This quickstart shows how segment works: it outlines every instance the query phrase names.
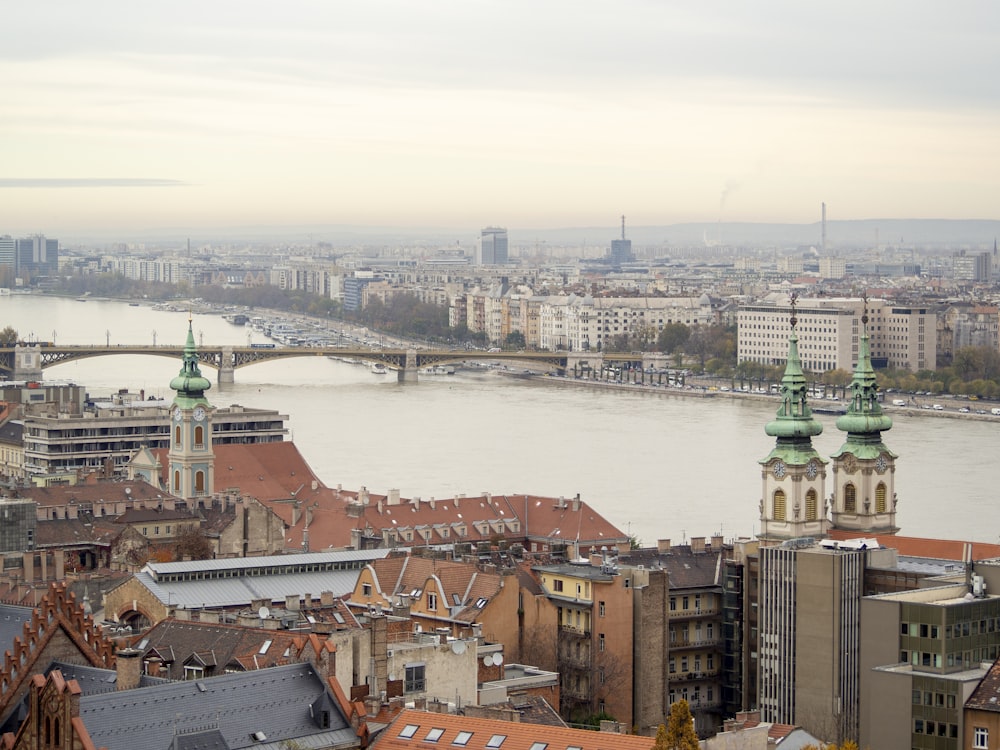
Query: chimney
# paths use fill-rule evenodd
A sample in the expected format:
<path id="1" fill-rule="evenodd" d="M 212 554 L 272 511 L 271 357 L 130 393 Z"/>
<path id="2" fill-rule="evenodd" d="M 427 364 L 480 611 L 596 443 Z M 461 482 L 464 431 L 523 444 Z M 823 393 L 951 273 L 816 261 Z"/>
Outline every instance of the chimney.
<path id="1" fill-rule="evenodd" d="M 671 551 L 671 539 L 658 539 L 657 542 L 657 552 L 660 554 L 669 554 Z"/>
<path id="2" fill-rule="evenodd" d="M 312 605 L 313 598 L 310 592 L 303 593 L 303 609 L 311 609 Z"/>
<path id="3" fill-rule="evenodd" d="M 711 537 L 711 547 L 713 551 L 719 551 L 723 548 L 724 544 L 724 540 L 722 534 L 718 534 Z"/>
<path id="4" fill-rule="evenodd" d="M 116 655 L 116 690 L 121 691 L 135 689 L 139 687 L 142 666 L 141 651 L 133 648 L 119 649 Z"/>
<path id="5" fill-rule="evenodd" d="M 286 610 L 290 612 L 297 612 L 299 609 L 299 595 L 295 594 L 287 594 L 286 597 Z"/>
<path id="6" fill-rule="evenodd" d="M 387 497 L 387 505 L 400 505 L 400 490 L 393 488 L 394 489 L 389 489 Z"/>
<path id="7" fill-rule="evenodd" d="M 454 499 L 454 503 L 456 510 L 459 508 L 460 499 L 460 495 L 459 494 L 455 494 Z"/>
<path id="8" fill-rule="evenodd" d="M 318 488 L 318 481 L 314 479 L 311 483 L 311 487 L 312 491 L 316 491 Z"/>
<path id="9" fill-rule="evenodd" d="M 694 553 L 705 553 L 705 537 L 691 537 L 690 544 L 691 551 Z"/>
<path id="10" fill-rule="evenodd" d="M 334 596 L 332 591 L 321 591 L 320 598 L 320 602 L 321 606 L 334 606 Z"/>
<path id="11" fill-rule="evenodd" d="M 370 498 L 369 494 L 366 487 L 362 486 L 358 494 L 358 498 L 361 504 L 367 506 L 369 502 Z"/>
<path id="12" fill-rule="evenodd" d="M 602 555 L 594 553 L 590 554 L 590 565 L 594 567 L 601 567 L 604 561 Z"/>
<path id="13" fill-rule="evenodd" d="M 578 492 L 572 502 L 572 510 L 575 512 L 579 512 L 580 508 L 581 502 L 580 494 Z"/>
<path id="14" fill-rule="evenodd" d="M 430 508 L 433 510 L 436 508 L 436 503 L 435 499 L 432 495 L 429 501 Z"/>

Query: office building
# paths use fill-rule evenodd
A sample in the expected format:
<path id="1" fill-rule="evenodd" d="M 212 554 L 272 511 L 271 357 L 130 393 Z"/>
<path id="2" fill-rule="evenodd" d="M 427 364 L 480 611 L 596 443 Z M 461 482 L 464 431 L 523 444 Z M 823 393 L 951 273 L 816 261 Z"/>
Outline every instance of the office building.
<path id="1" fill-rule="evenodd" d="M 477 249 L 476 265 L 503 265 L 508 263 L 508 236 L 506 228 L 492 227 L 483 228 Z"/>

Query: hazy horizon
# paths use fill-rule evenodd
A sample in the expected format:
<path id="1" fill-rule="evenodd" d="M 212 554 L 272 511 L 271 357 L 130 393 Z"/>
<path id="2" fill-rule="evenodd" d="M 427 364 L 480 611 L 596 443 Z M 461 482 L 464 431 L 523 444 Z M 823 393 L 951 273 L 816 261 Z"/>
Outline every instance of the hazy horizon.
<path id="1" fill-rule="evenodd" d="M 529 227 L 614 227 L 623 213 L 631 226 L 664 226 L 694 222 L 813 224 L 825 201 L 830 220 L 878 217 L 993 220 L 1000 204 L 1000 82 L 994 74 L 1000 7 L 986 0 L 951 5 L 927 2 L 842 3 L 826 8 L 782 0 L 757 3 L 550 2 L 437 0 L 429 5 L 387 0 L 351 5 L 299 1 L 279 6 L 181 1 L 153 7 L 125 3 L 21 5 L 8 14 L 0 55 L 5 111 L 0 127 L 5 159 L 0 174 L 1 233 L 59 236 L 268 226 Z"/>

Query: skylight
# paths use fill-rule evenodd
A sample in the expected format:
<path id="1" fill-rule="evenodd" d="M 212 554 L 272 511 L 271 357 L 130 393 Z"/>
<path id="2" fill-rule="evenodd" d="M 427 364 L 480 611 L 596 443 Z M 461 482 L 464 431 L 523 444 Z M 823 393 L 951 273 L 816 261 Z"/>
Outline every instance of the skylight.
<path id="1" fill-rule="evenodd" d="M 399 735 L 399 737 L 404 738 L 412 738 L 415 734 L 419 726 L 412 724 L 407 724 L 402 730 Z"/>
<path id="2" fill-rule="evenodd" d="M 487 748 L 494 749 L 501 748 L 501 747 L 508 736 L 501 734 L 494 734 L 486 744 L 485 747 Z"/>
<path id="3" fill-rule="evenodd" d="M 430 742 L 436 742 L 440 739 L 443 734 L 445 730 L 442 728 L 432 728 L 425 737 L 425 741 Z"/>
<path id="4" fill-rule="evenodd" d="M 463 730 L 458 733 L 452 744 L 460 746 L 464 746 L 468 744 L 469 741 L 473 735 L 473 732 Z"/>
<path id="5" fill-rule="evenodd" d="M 531 745 L 530 750 L 546 750 L 548 743 L 542 742 L 536 742 Z"/>

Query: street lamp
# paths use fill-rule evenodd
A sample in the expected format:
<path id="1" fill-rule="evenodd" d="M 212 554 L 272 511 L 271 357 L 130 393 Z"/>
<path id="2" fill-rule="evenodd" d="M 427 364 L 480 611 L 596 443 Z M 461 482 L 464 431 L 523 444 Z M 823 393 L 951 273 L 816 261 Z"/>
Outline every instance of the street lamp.
<path id="1" fill-rule="evenodd" d="M 157 332 L 154 328 L 152 331 L 153 347 L 155 348 L 156 346 Z"/>
<path id="2" fill-rule="evenodd" d="M 110 330 L 106 328 L 106 346 L 110 348 Z"/>

